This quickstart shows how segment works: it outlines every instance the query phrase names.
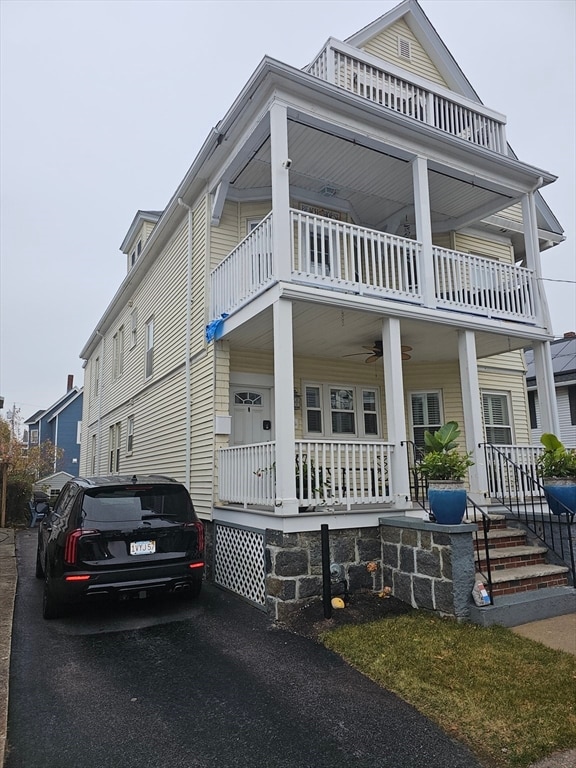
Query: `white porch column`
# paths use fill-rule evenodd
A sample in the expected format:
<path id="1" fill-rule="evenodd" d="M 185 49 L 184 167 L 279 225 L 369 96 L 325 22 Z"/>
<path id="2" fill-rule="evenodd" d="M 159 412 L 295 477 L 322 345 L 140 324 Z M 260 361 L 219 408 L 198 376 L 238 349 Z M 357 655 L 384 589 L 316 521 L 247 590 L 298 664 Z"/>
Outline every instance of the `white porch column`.
<path id="1" fill-rule="evenodd" d="M 298 514 L 298 501 L 296 497 L 295 462 L 295 435 L 293 402 L 294 397 L 292 302 L 280 299 L 273 304 L 274 364 L 274 403 L 276 462 L 276 490 L 275 511 L 284 514 Z"/>
<path id="2" fill-rule="evenodd" d="M 432 236 L 427 159 L 419 156 L 412 161 L 414 203 L 415 211 L 416 235 L 417 239 L 422 245 L 419 280 L 425 306 L 435 306 L 436 301 L 435 292 L 434 267 L 432 252 Z"/>
<path id="3" fill-rule="evenodd" d="M 290 218 L 289 209 L 290 198 L 289 193 L 289 169 L 287 113 L 286 105 L 274 102 L 270 109 L 271 153 L 271 175 L 272 197 L 273 227 L 272 237 L 273 249 L 273 274 L 279 280 L 290 280 L 291 274 Z"/>
<path id="4" fill-rule="evenodd" d="M 537 223 L 537 217 L 535 204 L 534 193 L 530 192 L 523 196 L 522 203 L 523 226 L 526 256 L 526 266 L 534 272 L 534 287 L 536 306 L 536 316 L 538 323 L 552 333 L 551 320 L 546 296 L 542 280 L 542 276 Z"/>
<path id="5" fill-rule="evenodd" d="M 384 375 L 388 441 L 394 445 L 390 470 L 395 503 L 400 506 L 405 505 L 407 499 L 410 499 L 410 485 L 407 448 L 405 442 L 407 438 L 405 413 L 400 326 L 400 321 L 396 318 L 383 319 L 382 328 L 383 370 Z"/>
<path id="6" fill-rule="evenodd" d="M 488 482 L 484 452 L 479 444 L 484 442 L 480 390 L 478 374 L 475 336 L 473 331 L 458 331 L 458 346 L 460 373 L 466 441 L 466 450 L 472 453 L 473 466 L 469 468 L 470 496 L 477 503 L 486 503 L 488 491 Z"/>
<path id="7" fill-rule="evenodd" d="M 560 426 L 555 387 L 550 342 L 533 342 L 534 362 L 542 431 L 552 433 L 560 437 Z"/>

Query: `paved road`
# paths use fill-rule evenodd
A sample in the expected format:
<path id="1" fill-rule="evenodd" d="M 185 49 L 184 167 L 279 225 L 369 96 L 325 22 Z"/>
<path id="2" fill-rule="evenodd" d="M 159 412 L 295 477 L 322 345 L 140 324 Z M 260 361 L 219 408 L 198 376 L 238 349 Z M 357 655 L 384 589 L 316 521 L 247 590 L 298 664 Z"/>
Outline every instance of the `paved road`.
<path id="1" fill-rule="evenodd" d="M 479 764 L 469 752 L 409 706 L 346 666 L 338 657 L 312 641 L 271 626 L 264 613 L 215 588 L 207 587 L 197 603 L 185 604 L 174 600 L 144 601 L 116 606 L 91 607 L 59 621 L 46 622 L 41 619 L 41 583 L 34 578 L 35 531 L 21 531 L 17 536 L 18 581 L 13 632 L 6 768 L 352 768 L 479 768 Z"/>

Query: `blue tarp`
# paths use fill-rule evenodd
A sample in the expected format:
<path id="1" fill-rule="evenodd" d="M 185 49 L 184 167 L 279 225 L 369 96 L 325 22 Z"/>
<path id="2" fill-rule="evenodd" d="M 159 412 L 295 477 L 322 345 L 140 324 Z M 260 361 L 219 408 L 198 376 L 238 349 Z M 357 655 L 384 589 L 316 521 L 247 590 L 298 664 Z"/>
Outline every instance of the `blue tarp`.
<path id="1" fill-rule="evenodd" d="M 205 333 L 207 342 L 210 342 L 214 340 L 218 340 L 222 335 L 223 330 L 223 326 L 225 319 L 230 315 L 223 313 L 220 317 L 216 319 L 211 321 L 206 327 L 206 333 Z"/>

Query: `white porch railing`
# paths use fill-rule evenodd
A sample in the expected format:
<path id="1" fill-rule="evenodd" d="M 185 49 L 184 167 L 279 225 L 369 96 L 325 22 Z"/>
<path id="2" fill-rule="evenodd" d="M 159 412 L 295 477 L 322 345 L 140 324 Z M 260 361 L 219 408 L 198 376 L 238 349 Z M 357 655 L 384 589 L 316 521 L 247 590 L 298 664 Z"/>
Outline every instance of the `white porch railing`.
<path id="1" fill-rule="evenodd" d="M 259 225 L 240 242 L 236 248 L 211 272 L 211 318 L 217 318 L 223 313 L 228 313 L 238 308 L 266 288 L 273 278 L 272 251 L 272 212 Z"/>
<path id="2" fill-rule="evenodd" d="M 458 309 L 464 308 L 468 311 L 475 311 L 484 316 L 500 316 L 518 320 L 531 321 L 535 320 L 534 287 L 532 270 L 484 257 L 462 253 L 433 246 L 436 297 L 439 306 Z"/>
<path id="3" fill-rule="evenodd" d="M 489 492 L 489 497 L 498 498 L 509 493 L 518 499 L 523 499 L 541 495 L 541 489 L 532 482 L 532 478 L 538 479 L 539 475 L 537 469 L 536 460 L 543 450 L 542 446 L 534 445 L 498 445 L 491 446 L 494 450 L 487 450 L 487 469 Z M 519 473 L 516 472 L 514 466 L 506 461 L 507 458 L 523 471 Z"/>
<path id="4" fill-rule="evenodd" d="M 418 276 L 418 264 L 422 246 L 416 241 L 306 213 L 298 210 L 291 210 L 293 275 L 295 279 L 324 283 L 338 288 L 414 301 L 421 301 Z"/>
<path id="5" fill-rule="evenodd" d="M 393 493 L 389 468 L 393 446 L 387 443 L 364 441 L 300 440 L 295 443 L 295 491 L 301 507 L 344 506 L 348 509 L 353 505 L 384 503 L 391 500 Z M 219 484 L 218 495 L 221 501 L 246 506 L 250 505 L 275 506 L 275 442 L 225 448 L 219 449 Z"/>
<path id="6" fill-rule="evenodd" d="M 423 253 L 421 244 L 417 241 L 291 209 L 291 280 L 296 283 L 417 304 L 423 304 L 423 287 L 421 283 Z M 533 272 L 525 268 L 483 257 L 433 246 L 435 278 L 436 307 L 440 308 L 533 323 L 536 316 L 535 293 Z M 272 254 L 272 237 L 273 217 L 270 213 L 211 273 L 211 319 L 236 311 L 275 282 Z"/>
<path id="7" fill-rule="evenodd" d="M 442 88 L 426 83 L 419 78 L 409 79 L 398 74 L 393 66 L 376 65 L 369 56 L 363 57 L 360 51 L 352 54 L 350 47 L 332 40 L 308 68 L 309 73 L 364 98 L 477 145 L 507 155 L 504 119 L 498 119 L 492 111 Z"/>

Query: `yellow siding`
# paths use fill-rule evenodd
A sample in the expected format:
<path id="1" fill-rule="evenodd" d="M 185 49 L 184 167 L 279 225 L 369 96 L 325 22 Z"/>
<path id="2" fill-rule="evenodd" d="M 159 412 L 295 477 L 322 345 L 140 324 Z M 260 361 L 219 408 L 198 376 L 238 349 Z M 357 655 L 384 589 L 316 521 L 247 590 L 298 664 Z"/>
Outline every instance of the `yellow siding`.
<path id="1" fill-rule="evenodd" d="M 193 211 L 192 277 L 191 339 L 191 347 L 192 355 L 196 354 L 205 347 L 205 327 L 209 321 L 207 306 L 207 302 L 209 279 L 209 268 L 207 256 L 209 247 L 208 232 L 209 198 L 205 196 Z"/>
<path id="2" fill-rule="evenodd" d="M 434 65 L 426 52 L 403 19 L 399 21 L 370 40 L 362 49 L 367 53 L 394 64 L 406 70 L 429 80 L 444 87 L 448 87 L 446 83 Z M 410 40 L 412 59 L 408 60 L 398 55 L 398 37 Z"/>
<path id="3" fill-rule="evenodd" d="M 522 212 L 522 207 L 520 203 L 515 205 L 508 208 L 503 211 L 501 211 L 498 215 L 512 220 L 521 224 L 523 219 Z"/>
<path id="4" fill-rule="evenodd" d="M 504 262 L 513 263 L 513 249 L 511 244 L 500 241 L 496 241 L 472 235 L 459 233 L 454 234 L 454 249 L 458 251 L 480 255 L 497 259 Z"/>

